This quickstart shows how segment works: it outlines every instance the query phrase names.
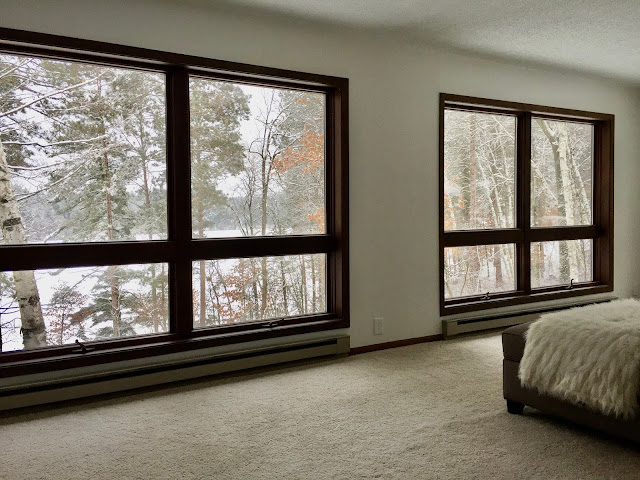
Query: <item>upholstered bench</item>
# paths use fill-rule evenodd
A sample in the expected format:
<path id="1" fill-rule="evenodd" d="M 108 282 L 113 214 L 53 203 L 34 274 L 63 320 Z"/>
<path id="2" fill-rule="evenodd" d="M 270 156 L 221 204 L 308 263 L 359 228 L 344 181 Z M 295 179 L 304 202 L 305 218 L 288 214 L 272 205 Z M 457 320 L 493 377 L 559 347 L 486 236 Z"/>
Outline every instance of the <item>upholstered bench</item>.
<path id="1" fill-rule="evenodd" d="M 506 400 L 509 413 L 516 414 L 522 414 L 525 405 L 539 410 L 553 414 L 573 422 L 593 428 L 609 434 L 624 438 L 640 443 L 640 418 L 629 421 L 625 421 L 621 419 L 604 415 L 587 408 L 541 394 L 534 390 L 522 387 L 518 375 L 520 361 L 523 355 L 526 341 L 526 333 L 532 322 L 508 328 L 502 333 L 503 352 L 504 356 L 503 365 L 503 393 Z"/>

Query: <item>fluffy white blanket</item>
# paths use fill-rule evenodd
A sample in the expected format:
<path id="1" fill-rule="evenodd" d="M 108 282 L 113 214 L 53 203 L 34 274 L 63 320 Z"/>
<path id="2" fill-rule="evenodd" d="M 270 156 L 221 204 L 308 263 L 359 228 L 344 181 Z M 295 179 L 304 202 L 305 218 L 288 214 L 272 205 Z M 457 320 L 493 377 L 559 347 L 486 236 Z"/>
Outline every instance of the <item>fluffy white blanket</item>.
<path id="1" fill-rule="evenodd" d="M 542 393 L 578 404 L 582 404 L 608 415 L 620 416 L 627 419 L 635 416 L 638 410 L 638 394 L 640 390 L 640 300 L 619 300 L 606 303 L 586 306 L 545 314 L 529 328 L 523 357 L 520 363 L 519 377 L 523 386 L 535 389 Z"/>

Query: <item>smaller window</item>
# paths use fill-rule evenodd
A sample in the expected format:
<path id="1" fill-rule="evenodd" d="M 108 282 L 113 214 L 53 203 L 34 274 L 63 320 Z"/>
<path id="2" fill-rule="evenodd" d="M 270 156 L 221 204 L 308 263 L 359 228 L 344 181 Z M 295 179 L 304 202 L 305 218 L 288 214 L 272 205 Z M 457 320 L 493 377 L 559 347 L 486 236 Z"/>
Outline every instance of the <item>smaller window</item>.
<path id="1" fill-rule="evenodd" d="M 59 346 L 81 342 L 92 342 L 169 332 L 168 315 L 169 282 L 167 264 L 143 264 L 34 270 L 26 271 L 0 272 L 1 352 L 26 350 L 26 345 L 37 347 Z M 35 284 L 38 288 L 36 295 L 31 294 Z M 34 337 L 32 344 L 24 340 Z M 44 319 L 44 329 L 40 323 L 40 318 Z"/>
<path id="2" fill-rule="evenodd" d="M 593 242 L 590 238 L 581 240 L 574 240 L 543 242 L 536 242 L 531 244 L 531 285 L 533 289 L 537 288 L 569 285 L 593 282 L 593 261 L 592 248 Z"/>
<path id="3" fill-rule="evenodd" d="M 532 118 L 531 130 L 531 227 L 541 227 L 591 225 L 592 220 L 594 124 L 551 120 L 542 118 Z"/>
<path id="4" fill-rule="evenodd" d="M 194 303 L 194 327 L 200 328 L 316 314 L 326 312 L 326 255 L 320 254 L 306 255 L 193 261 L 193 275 L 194 297 L 202 300 Z"/>
<path id="5" fill-rule="evenodd" d="M 613 287 L 613 115 L 595 113 L 442 94 L 440 109 L 440 165 L 441 315 L 516 304 L 611 291 Z"/>
<path id="6" fill-rule="evenodd" d="M 165 75 L 161 73 L 33 56 L 0 53 L 0 120 L 0 140 L 5 153 L 10 184 L 2 198 L 17 226 L 4 232 L 2 243 L 7 245 L 162 240 L 167 240 L 166 129 Z"/>
<path id="7" fill-rule="evenodd" d="M 325 203 L 325 126 L 326 94 L 318 92 L 258 86 L 196 77 L 191 77 L 189 82 L 191 151 L 191 191 L 193 238 L 216 238 L 326 234 Z"/>
<path id="8" fill-rule="evenodd" d="M 482 294 L 511 291 L 516 291 L 515 274 L 516 270 L 515 263 L 515 244 L 495 244 L 445 248 L 445 298 L 472 297 Z"/>
<path id="9" fill-rule="evenodd" d="M 516 117 L 512 115 L 498 115 L 447 109 L 445 113 L 445 131 L 444 198 L 446 210 L 445 231 L 506 228 L 514 228 L 516 220 L 515 209 L 515 195 L 516 153 L 515 149 L 516 129 Z"/>

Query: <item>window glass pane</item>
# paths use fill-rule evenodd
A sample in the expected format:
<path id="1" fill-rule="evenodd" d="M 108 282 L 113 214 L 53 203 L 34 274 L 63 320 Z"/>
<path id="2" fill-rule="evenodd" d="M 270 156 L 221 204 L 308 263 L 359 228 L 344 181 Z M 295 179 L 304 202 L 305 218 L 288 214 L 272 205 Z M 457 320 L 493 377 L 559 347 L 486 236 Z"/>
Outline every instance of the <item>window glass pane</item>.
<path id="1" fill-rule="evenodd" d="M 583 225 L 592 224 L 593 126 L 588 124 L 564 122 L 533 118 L 532 123 L 531 194 L 531 225 L 535 227 Z"/>
<path id="2" fill-rule="evenodd" d="M 163 74 L 74 62 L 0 54 L 0 186 L 0 220 L 4 244 L 167 239 L 166 209 L 165 102 L 165 78 Z"/>
<path id="3" fill-rule="evenodd" d="M 572 279 L 574 283 L 593 281 L 593 264 L 592 249 L 593 243 L 592 239 L 581 240 L 539 242 L 531 244 L 531 284 L 533 288 L 562 285 L 568 285 Z"/>
<path id="4" fill-rule="evenodd" d="M 74 343 L 76 339 L 85 342 L 156 333 L 168 331 L 168 264 L 145 264 L 6 272 L 0 272 L 0 306 L 1 348 L 3 352 Z"/>
<path id="5" fill-rule="evenodd" d="M 515 278 L 515 244 L 502 244 L 500 245 L 489 245 L 458 247 L 445 248 L 445 299 L 506 291 L 512 291 L 516 289 Z"/>
<path id="6" fill-rule="evenodd" d="M 199 78 L 190 78 L 192 206 L 193 238 L 278 235 L 313 234 L 325 232 L 325 94 L 245 85 Z"/>
<path id="7" fill-rule="evenodd" d="M 322 254 L 255 258 L 194 261 L 193 269 L 194 327 L 206 327 L 326 312 L 326 255 Z"/>
<path id="8" fill-rule="evenodd" d="M 445 110 L 444 153 L 444 222 L 445 230 L 457 230 L 511 228 L 515 227 L 515 150 L 516 118 L 512 116 L 450 110 Z"/>

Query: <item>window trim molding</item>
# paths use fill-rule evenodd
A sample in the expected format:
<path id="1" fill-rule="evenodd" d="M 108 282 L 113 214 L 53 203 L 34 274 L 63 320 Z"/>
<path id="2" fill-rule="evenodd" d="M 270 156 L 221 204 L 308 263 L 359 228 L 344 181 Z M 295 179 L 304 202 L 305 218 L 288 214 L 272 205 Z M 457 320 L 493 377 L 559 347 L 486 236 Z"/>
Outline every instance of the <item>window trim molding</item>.
<path id="1" fill-rule="evenodd" d="M 609 292 L 613 291 L 614 246 L 613 242 L 614 212 L 614 131 L 615 115 L 608 114 L 444 93 L 440 93 L 439 108 L 439 271 L 440 316 L 444 316 L 515 305 Z M 493 114 L 508 114 L 516 117 L 516 191 L 522 193 L 516 196 L 516 228 L 496 229 L 477 231 L 444 231 L 444 144 L 445 110 L 449 108 Z M 593 224 L 588 226 L 544 227 L 530 227 L 531 118 L 540 118 L 590 124 L 594 126 L 593 175 Z M 483 300 L 480 295 L 445 300 L 444 281 L 444 249 L 448 247 L 502 243 L 514 243 L 516 248 L 516 290 L 492 294 L 490 300 Z M 531 242 L 540 241 L 586 239 L 593 238 L 593 282 L 576 283 L 570 291 L 564 285 L 532 289 L 530 283 L 530 246 Z"/>
<path id="2" fill-rule="evenodd" d="M 93 350 L 77 354 L 75 345 L 64 345 L 24 351 L 0 353 L 0 376 L 12 376 L 85 366 L 278 337 L 350 327 L 349 287 L 348 170 L 348 78 L 343 78 L 246 64 L 69 37 L 4 28 L 0 28 L 0 52 L 37 56 L 158 72 L 166 75 L 166 115 L 168 239 L 162 240 L 126 242 L 16 245 L 0 245 L 0 270 L 33 269 L 162 262 L 169 264 L 169 333 L 164 333 L 87 343 Z M 189 107 L 188 84 L 190 75 L 262 86 L 320 92 L 326 95 L 326 125 L 325 176 L 326 234 L 302 235 L 241 238 L 191 239 Z M 206 328 L 194 328 L 191 287 L 191 264 L 194 260 L 286 255 L 324 253 L 327 257 L 326 267 L 327 313 L 313 314 Z"/>

